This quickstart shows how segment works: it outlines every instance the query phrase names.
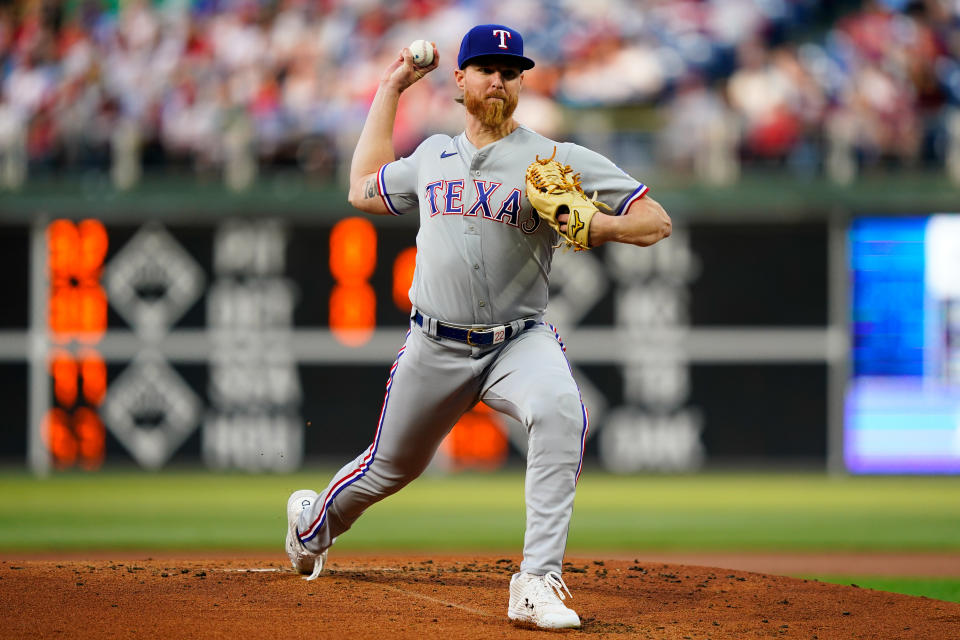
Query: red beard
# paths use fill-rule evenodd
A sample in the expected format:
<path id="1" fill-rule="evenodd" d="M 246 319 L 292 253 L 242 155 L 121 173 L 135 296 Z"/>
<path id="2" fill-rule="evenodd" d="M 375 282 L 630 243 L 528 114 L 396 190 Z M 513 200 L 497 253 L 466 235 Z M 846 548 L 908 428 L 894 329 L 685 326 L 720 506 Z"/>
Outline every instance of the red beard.
<path id="1" fill-rule="evenodd" d="M 497 95 L 503 100 L 488 100 L 473 93 L 465 93 L 464 102 L 466 109 L 485 126 L 494 128 L 499 126 L 510 119 L 517 105 L 518 100 L 517 96 L 509 97 L 506 93 Z"/>

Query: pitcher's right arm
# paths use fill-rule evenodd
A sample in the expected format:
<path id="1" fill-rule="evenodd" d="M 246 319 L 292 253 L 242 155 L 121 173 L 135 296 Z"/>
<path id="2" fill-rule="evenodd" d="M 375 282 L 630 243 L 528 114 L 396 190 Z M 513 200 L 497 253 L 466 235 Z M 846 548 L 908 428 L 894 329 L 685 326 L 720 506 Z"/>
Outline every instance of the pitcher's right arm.
<path id="1" fill-rule="evenodd" d="M 382 165 L 396 160 L 392 139 L 398 103 L 401 93 L 429 72 L 437 68 L 439 61 L 439 55 L 434 44 L 434 60 L 430 65 L 422 67 L 414 66 L 409 49 L 404 48 L 393 62 L 385 70 L 372 103 L 352 158 L 348 202 L 356 208 L 371 214 L 390 214 L 380 195 L 377 184 L 377 173 Z"/>

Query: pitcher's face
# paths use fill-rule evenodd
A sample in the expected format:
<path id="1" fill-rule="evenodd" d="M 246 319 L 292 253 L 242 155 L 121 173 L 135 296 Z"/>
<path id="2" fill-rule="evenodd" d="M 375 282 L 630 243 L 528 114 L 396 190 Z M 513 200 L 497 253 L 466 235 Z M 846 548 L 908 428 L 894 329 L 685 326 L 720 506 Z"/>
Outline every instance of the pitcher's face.
<path id="1" fill-rule="evenodd" d="M 464 91 L 464 104 L 468 112 L 480 121 L 484 126 L 497 127 L 510 119 L 517 105 L 522 82 L 522 70 L 509 61 L 495 58 L 482 58 L 470 64 L 463 70 L 456 70 L 457 86 Z"/>

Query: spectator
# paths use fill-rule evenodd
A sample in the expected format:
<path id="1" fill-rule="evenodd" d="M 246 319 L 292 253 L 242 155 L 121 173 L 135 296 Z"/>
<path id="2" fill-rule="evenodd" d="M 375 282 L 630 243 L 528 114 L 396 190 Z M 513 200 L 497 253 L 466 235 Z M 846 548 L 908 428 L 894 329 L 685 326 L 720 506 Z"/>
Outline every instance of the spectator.
<path id="1" fill-rule="evenodd" d="M 867 0 L 861 8 L 835 19 L 836 6 L 822 0 L 648 0 L 640 6 L 621 0 L 581 7 L 575 19 L 561 13 L 554 0 L 538 0 L 495 6 L 476 0 L 403 0 L 387 5 L 346 0 L 198 2 L 124 2 L 116 12 L 105 2 L 58 3 L 47 0 L 23 0 L 0 6 L 0 119 L 8 141 L 23 140 L 33 168 L 107 169 L 113 132 L 134 128 L 146 161 L 158 168 L 187 165 L 205 172 L 224 170 L 226 137 L 250 125 L 261 169 L 293 163 L 317 179 L 332 179 L 350 154 L 385 58 L 416 37 L 433 36 L 445 61 L 455 60 L 458 37 L 473 23 L 501 19 L 529 25 L 529 46 L 542 54 L 527 79 L 528 102 L 522 118 L 558 137 L 577 138 L 584 123 L 610 118 L 605 109 L 624 106 L 654 115 L 618 120 L 627 148 L 649 145 L 651 122 L 662 121 L 666 129 L 656 139 L 660 156 L 676 168 L 689 167 L 702 176 L 716 173 L 694 168 L 723 165 L 732 142 L 747 163 L 779 163 L 816 172 L 833 156 L 838 166 L 869 167 L 883 163 L 944 165 L 948 117 L 960 102 L 960 4 L 946 0 Z M 421 82 L 398 116 L 398 150 L 409 151 L 425 136 L 426 115 L 451 98 L 444 82 Z M 714 159 L 704 164 L 700 145 L 707 144 Z M 578 117 L 582 109 L 596 110 L 591 118 Z M 812 41 L 796 34 L 819 32 Z M 836 153 L 858 159 L 852 166 Z M 731 108 L 740 124 L 728 123 Z"/>

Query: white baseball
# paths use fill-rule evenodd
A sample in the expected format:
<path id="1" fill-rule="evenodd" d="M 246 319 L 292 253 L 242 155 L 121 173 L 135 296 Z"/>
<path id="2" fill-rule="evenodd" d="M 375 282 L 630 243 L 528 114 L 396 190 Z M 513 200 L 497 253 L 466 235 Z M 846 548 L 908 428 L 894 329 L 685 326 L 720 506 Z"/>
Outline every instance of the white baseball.
<path id="1" fill-rule="evenodd" d="M 421 39 L 413 42 L 408 46 L 413 58 L 414 65 L 418 67 L 422 67 L 430 65 L 433 61 L 434 55 L 433 45 L 425 40 Z"/>

